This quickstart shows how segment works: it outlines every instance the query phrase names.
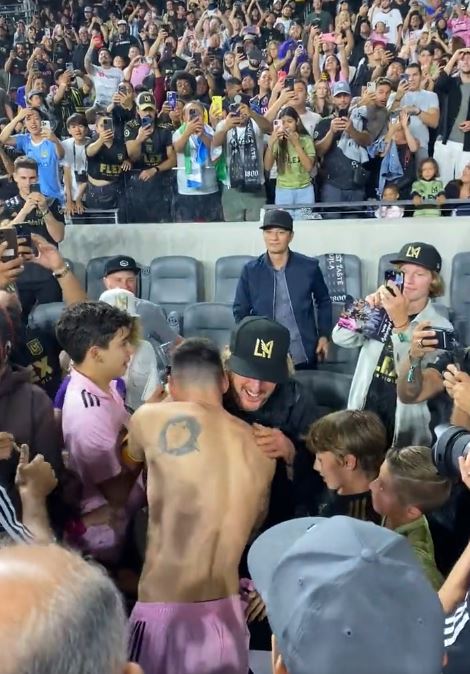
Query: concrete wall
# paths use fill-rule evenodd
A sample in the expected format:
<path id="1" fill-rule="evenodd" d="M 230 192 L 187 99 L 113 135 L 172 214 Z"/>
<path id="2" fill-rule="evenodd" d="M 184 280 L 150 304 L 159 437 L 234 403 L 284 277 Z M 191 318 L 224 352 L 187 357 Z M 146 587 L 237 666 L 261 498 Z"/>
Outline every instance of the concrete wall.
<path id="1" fill-rule="evenodd" d="M 152 225 L 96 225 L 68 226 L 61 249 L 66 256 L 79 264 L 78 271 L 83 275 L 84 267 L 90 258 L 104 255 L 123 254 L 131 255 L 140 263 L 147 264 L 155 257 L 178 254 L 192 256 L 204 263 L 206 300 L 213 300 L 215 260 L 222 256 L 234 254 L 259 255 L 263 250 L 262 234 L 257 223 L 164 223 Z M 405 242 L 424 241 L 436 246 L 443 258 L 443 276 L 448 286 L 452 259 L 457 252 L 470 251 L 470 218 L 461 217 L 451 218 L 416 217 L 396 220 L 352 220 L 304 221 L 295 223 L 295 237 L 291 248 L 308 255 L 317 255 L 325 253 L 354 253 L 363 260 L 363 288 L 368 292 L 374 290 L 376 285 L 378 259 L 382 254 L 398 250 Z"/>

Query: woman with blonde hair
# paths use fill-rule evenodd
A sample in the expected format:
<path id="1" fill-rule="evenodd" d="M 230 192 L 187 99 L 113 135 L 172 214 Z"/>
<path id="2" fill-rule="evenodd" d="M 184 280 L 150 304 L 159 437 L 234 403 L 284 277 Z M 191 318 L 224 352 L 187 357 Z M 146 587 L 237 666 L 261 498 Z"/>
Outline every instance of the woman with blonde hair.
<path id="1" fill-rule="evenodd" d="M 320 114 L 322 118 L 330 116 L 333 111 L 333 105 L 330 87 L 326 81 L 321 80 L 314 85 L 310 100 L 313 112 Z"/>

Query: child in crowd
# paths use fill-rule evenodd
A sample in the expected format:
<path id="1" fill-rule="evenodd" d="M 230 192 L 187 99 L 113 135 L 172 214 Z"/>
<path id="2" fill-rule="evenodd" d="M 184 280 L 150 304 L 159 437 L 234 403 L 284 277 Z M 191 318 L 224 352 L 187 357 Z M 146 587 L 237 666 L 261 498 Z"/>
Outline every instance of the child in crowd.
<path id="1" fill-rule="evenodd" d="M 385 218 L 402 218 L 404 214 L 404 209 L 401 207 L 394 204 L 399 198 L 399 189 L 397 185 L 390 183 L 385 185 L 382 197 L 383 204 L 375 212 L 375 217 L 380 219 Z"/>
<path id="2" fill-rule="evenodd" d="M 377 476 L 387 449 L 386 431 L 378 416 L 371 411 L 342 410 L 327 415 L 321 418 L 310 427 L 307 436 L 307 447 L 315 456 L 314 468 L 320 473 L 328 489 L 319 503 L 317 514 L 324 517 L 339 515 L 347 515 L 358 519 L 380 523 L 381 517 L 373 510 L 369 484 Z"/>
<path id="3" fill-rule="evenodd" d="M 400 449 L 393 448 L 389 450 L 381 467 L 379 475 L 370 485 L 373 509 L 383 517 L 382 524 L 407 538 L 418 557 L 428 578 L 435 589 L 439 589 L 443 582 L 443 578 L 435 563 L 434 547 L 427 519 L 425 514 L 442 506 L 449 498 L 451 487 L 451 481 L 439 475 L 434 465 L 430 447 L 411 446 Z"/>
<path id="4" fill-rule="evenodd" d="M 274 131 L 270 138 L 264 160 L 264 166 L 266 171 L 270 172 L 276 162 L 277 166 L 277 174 L 275 204 L 289 211 L 294 219 L 301 218 L 303 209 L 310 207 L 314 202 L 314 191 L 311 182 L 311 174 L 315 161 L 315 147 L 312 139 L 303 125 L 298 114 L 294 108 L 288 106 L 280 112 L 274 124 Z"/>
<path id="5" fill-rule="evenodd" d="M 420 164 L 418 170 L 418 180 L 413 183 L 411 193 L 414 205 L 418 208 L 414 211 L 414 216 L 440 216 L 440 211 L 435 208 L 419 208 L 423 199 L 434 200 L 440 205 L 445 203 L 445 193 L 443 184 L 439 177 L 439 168 L 435 159 L 431 158 L 426 158 Z"/>

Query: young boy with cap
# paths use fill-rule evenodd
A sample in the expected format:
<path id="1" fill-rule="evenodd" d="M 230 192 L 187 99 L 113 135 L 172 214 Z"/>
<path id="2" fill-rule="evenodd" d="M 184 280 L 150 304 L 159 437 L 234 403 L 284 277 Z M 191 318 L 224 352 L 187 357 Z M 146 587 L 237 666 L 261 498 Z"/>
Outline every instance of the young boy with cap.
<path id="1" fill-rule="evenodd" d="M 328 489 L 319 502 L 317 514 L 325 518 L 337 515 L 345 515 L 359 519 L 380 523 L 381 518 L 372 507 L 371 493 L 369 487 L 371 480 L 377 477 L 387 449 L 386 430 L 377 415 L 368 411 L 341 410 L 322 417 L 311 426 L 306 437 L 307 447 L 315 457 L 314 467 L 322 477 Z"/>
<path id="2" fill-rule="evenodd" d="M 433 587 L 438 590 L 443 582 L 443 577 L 437 568 L 434 556 L 434 546 L 425 513 L 439 508 L 448 500 L 451 489 L 451 481 L 439 475 L 432 459 L 432 450 L 427 447 L 412 446 L 399 449 L 393 448 L 388 451 L 378 476 L 370 485 L 373 509 L 383 517 L 383 526 L 393 530 L 407 538 Z"/>
<path id="3" fill-rule="evenodd" d="M 407 542 L 395 533 L 372 523 L 338 515 L 332 518 L 301 518 L 280 524 L 263 533 L 252 545 L 248 557 L 248 564 L 255 586 L 265 603 L 273 635 L 273 674 L 280 674 L 441 674 L 444 656 L 443 637 L 444 615 L 437 593 L 432 589 Z"/>
<path id="4" fill-rule="evenodd" d="M 404 245 L 398 255 L 391 261 L 404 275 L 403 289 L 386 280 L 375 292 L 365 299 L 370 306 L 384 309 L 392 325 L 391 331 L 384 335 L 384 342 L 377 339 L 368 339 L 361 333 L 351 331 L 337 325 L 333 330 L 332 338 L 337 345 L 346 348 L 361 348 L 349 395 L 348 409 L 367 409 L 375 412 L 386 426 L 389 445 L 400 447 L 412 444 L 428 445 L 432 440 L 429 425 L 431 416 L 426 402 L 414 404 L 403 404 L 397 397 L 397 372 L 401 364 L 407 357 L 413 332 L 417 325 L 423 321 L 429 321 L 433 327 L 452 330 L 452 324 L 434 308 L 431 299 L 442 295 L 444 290 L 440 272 L 442 264 L 441 256 L 433 245 L 421 242 L 412 242 Z"/>

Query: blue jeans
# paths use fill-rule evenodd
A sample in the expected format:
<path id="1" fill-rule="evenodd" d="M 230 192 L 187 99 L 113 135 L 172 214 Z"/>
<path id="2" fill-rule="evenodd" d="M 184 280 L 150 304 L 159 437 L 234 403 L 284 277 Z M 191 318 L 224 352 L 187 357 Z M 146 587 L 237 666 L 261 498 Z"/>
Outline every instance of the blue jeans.
<path id="1" fill-rule="evenodd" d="M 308 185 L 307 187 L 301 188 L 283 188 L 276 185 L 275 205 L 280 207 L 288 211 L 294 219 L 302 219 L 304 209 L 310 208 L 315 201 L 314 191 L 312 185 Z"/>

